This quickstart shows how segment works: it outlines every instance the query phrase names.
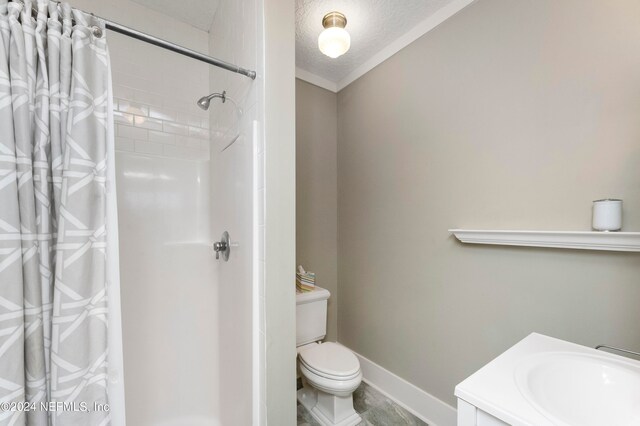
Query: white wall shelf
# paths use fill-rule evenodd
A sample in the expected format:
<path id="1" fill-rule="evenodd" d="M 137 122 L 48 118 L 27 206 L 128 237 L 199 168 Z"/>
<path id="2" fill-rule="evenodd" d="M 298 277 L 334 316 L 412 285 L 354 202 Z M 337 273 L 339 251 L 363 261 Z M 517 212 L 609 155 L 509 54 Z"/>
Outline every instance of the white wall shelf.
<path id="1" fill-rule="evenodd" d="M 453 233 L 462 243 L 541 247 L 595 250 L 635 252 L 640 252 L 640 232 L 593 232 L 571 231 L 533 231 L 511 230 L 478 230 L 450 229 L 449 232 Z"/>

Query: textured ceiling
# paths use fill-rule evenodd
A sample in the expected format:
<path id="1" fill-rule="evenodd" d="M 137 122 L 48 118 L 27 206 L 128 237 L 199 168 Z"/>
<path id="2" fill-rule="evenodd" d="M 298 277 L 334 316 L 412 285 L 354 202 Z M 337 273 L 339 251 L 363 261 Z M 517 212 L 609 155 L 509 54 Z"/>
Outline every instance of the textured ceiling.
<path id="1" fill-rule="evenodd" d="M 384 48 L 445 6 L 449 5 L 455 0 L 296 0 L 296 66 L 304 70 L 328 80 L 337 83 Z M 318 36 L 323 29 L 321 22 L 324 15 L 335 10 L 344 13 L 348 21 L 346 28 L 351 37 L 351 48 L 347 53 L 335 60 L 324 55 L 318 50 L 317 43 Z"/>
<path id="2" fill-rule="evenodd" d="M 184 22 L 204 31 L 208 32 L 213 21 L 214 16 L 220 0 L 182 0 L 178 1 L 174 0 L 133 0 L 134 2 L 149 8 L 173 17 L 180 21 Z M 234 0 L 225 0 L 229 2 Z"/>

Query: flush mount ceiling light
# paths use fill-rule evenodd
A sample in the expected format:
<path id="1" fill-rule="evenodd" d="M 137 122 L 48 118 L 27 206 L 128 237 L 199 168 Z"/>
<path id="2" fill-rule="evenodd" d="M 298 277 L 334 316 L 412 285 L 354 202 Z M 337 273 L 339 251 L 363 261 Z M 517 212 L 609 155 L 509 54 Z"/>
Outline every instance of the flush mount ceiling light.
<path id="1" fill-rule="evenodd" d="M 323 17 L 322 24 L 325 29 L 323 30 L 318 39 L 318 46 L 320 51 L 324 54 L 332 58 L 336 58 L 342 55 L 348 51 L 350 47 L 350 34 L 344 29 L 347 23 L 346 17 L 341 13 L 333 11 L 327 14 Z"/>

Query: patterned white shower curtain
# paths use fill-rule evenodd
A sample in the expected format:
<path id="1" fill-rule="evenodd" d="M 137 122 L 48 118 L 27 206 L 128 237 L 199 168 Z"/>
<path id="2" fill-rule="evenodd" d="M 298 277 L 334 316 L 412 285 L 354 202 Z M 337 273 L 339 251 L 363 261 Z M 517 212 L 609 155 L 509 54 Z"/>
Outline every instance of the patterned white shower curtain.
<path id="1" fill-rule="evenodd" d="M 71 9 L 68 5 L 42 0 L 37 2 L 0 0 L 0 425 L 94 425 L 123 424 L 123 397 L 114 393 L 121 389 L 121 331 L 112 329 L 120 325 L 119 284 L 117 268 L 117 221 L 115 217 L 114 164 L 109 58 L 103 22 L 90 15 Z"/>

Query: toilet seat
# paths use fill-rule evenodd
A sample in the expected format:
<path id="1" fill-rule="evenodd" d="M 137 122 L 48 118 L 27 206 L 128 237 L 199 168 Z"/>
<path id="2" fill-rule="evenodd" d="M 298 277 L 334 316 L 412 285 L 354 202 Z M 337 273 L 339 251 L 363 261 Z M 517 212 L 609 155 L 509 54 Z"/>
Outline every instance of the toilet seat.
<path id="1" fill-rule="evenodd" d="M 333 375 L 321 370 L 312 367 L 303 361 L 299 363 L 312 373 L 316 375 L 330 380 L 341 381 L 345 381 L 353 379 L 360 375 L 360 370 L 358 369 L 355 373 L 348 375 Z"/>
<path id="2" fill-rule="evenodd" d="M 311 371 L 320 376 L 334 380 L 349 380 L 355 378 L 360 372 L 360 365 L 356 356 L 349 350 L 340 345 L 331 342 L 327 342 L 301 349 L 299 356 L 301 363 Z"/>
<path id="3" fill-rule="evenodd" d="M 348 396 L 358 387 L 362 380 L 362 374 L 358 360 L 352 352 L 345 348 L 335 343 L 328 342 L 302 349 L 299 354 L 300 362 L 300 369 L 302 373 L 313 386 L 327 393 L 339 396 Z"/>
<path id="4" fill-rule="evenodd" d="M 337 380 L 324 377 L 316 374 L 308 369 L 304 364 L 300 364 L 300 370 L 302 374 L 313 387 L 328 394 L 329 394 L 341 397 L 346 397 L 350 396 L 360 384 L 362 380 L 362 374 L 360 371 L 353 379 L 343 380 Z"/>

